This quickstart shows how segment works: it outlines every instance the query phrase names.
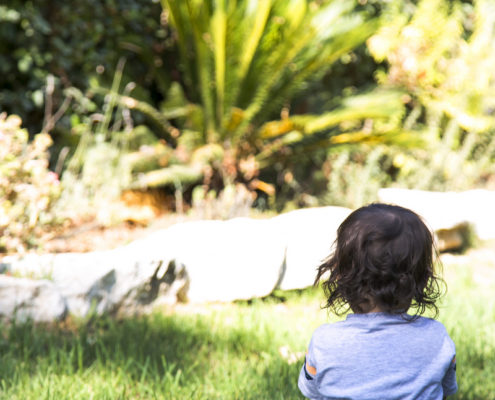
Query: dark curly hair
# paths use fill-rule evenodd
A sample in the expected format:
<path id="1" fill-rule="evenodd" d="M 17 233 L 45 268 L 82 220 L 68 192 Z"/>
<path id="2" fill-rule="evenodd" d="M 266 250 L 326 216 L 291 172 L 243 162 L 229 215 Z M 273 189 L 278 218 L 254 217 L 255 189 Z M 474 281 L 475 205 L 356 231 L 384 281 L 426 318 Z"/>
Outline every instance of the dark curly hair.
<path id="1" fill-rule="evenodd" d="M 356 313 L 365 313 L 377 308 L 384 312 L 398 314 L 407 312 L 411 307 L 416 309 L 415 316 L 423 314 L 428 307 L 438 316 L 438 308 L 435 303 L 442 294 L 443 280 L 435 275 L 433 255 L 437 255 L 434 245 L 432 234 L 420 217 L 411 210 L 393 205 L 374 203 L 356 210 L 350 214 L 338 228 L 334 251 L 318 268 L 315 285 L 322 281 L 330 274 L 327 280 L 322 283 L 327 299 L 326 307 L 341 316 L 350 309 Z"/>

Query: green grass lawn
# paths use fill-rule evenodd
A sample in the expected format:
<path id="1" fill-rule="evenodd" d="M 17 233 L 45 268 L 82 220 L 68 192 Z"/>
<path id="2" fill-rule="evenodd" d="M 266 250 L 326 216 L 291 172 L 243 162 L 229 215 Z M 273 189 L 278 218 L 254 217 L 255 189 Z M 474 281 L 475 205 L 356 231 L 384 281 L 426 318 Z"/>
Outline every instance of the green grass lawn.
<path id="1" fill-rule="evenodd" d="M 147 317 L 118 320 L 104 318 L 48 327 L 33 326 L 29 324 L 4 326 L 0 329 L 0 399 L 19 400 L 68 399 L 302 399 L 297 388 L 297 379 L 304 352 L 313 330 L 329 319 L 326 311 L 319 308 L 323 299 L 319 291 L 311 289 L 300 292 L 282 292 L 268 299 L 224 305 L 179 307 L 175 311 L 159 310 Z M 449 290 L 443 302 L 439 318 L 446 326 L 457 346 L 459 392 L 453 399 L 495 399 L 495 298 L 492 285 L 478 282 L 469 265 L 448 265 L 447 278 Z"/>

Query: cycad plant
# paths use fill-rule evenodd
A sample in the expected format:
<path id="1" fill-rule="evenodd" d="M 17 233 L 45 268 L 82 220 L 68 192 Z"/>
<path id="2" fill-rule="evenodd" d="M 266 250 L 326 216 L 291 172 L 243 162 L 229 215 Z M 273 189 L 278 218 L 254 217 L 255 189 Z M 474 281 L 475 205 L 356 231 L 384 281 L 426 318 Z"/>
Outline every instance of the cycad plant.
<path id="1" fill-rule="evenodd" d="M 220 175 L 220 182 L 251 180 L 259 168 L 267 167 L 284 154 L 292 154 L 294 150 L 307 151 L 329 145 L 368 140 L 385 141 L 390 139 L 391 127 L 403 114 L 403 105 L 400 92 L 369 93 L 346 101 L 342 106 L 323 115 L 289 115 L 289 102 L 308 87 L 308 83 L 322 77 L 339 58 L 366 40 L 378 28 L 378 20 L 358 11 L 354 1 L 266 0 L 162 0 L 164 12 L 175 29 L 180 62 L 180 86 L 175 86 L 159 111 L 131 98 L 122 98 L 128 107 L 142 111 L 150 116 L 170 133 L 165 135 L 174 147 L 187 150 L 190 164 L 199 169 L 198 160 L 208 164 L 209 175 Z M 387 120 L 387 123 L 370 124 L 370 120 Z M 349 122 L 343 136 L 341 122 Z M 170 174 L 163 170 L 164 175 L 170 182 Z"/>
<path id="2" fill-rule="evenodd" d="M 259 125 L 281 110 L 282 105 L 311 79 L 316 79 L 326 72 L 334 61 L 366 39 L 374 30 L 376 22 L 366 21 L 363 15 L 353 11 L 353 1 L 327 1 L 319 4 L 305 0 L 200 0 L 165 0 L 161 3 L 169 12 L 177 32 L 183 75 L 183 82 L 188 96 L 192 101 L 203 105 L 203 133 L 205 142 L 217 142 L 224 139 L 230 140 L 234 146 L 241 140 L 248 140 L 257 133 L 248 125 Z"/>

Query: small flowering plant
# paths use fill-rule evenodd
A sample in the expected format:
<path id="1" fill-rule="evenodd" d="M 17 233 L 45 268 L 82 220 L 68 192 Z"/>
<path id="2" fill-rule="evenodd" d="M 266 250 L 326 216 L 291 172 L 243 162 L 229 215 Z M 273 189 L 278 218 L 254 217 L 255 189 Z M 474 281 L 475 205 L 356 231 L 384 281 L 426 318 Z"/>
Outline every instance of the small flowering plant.
<path id="1" fill-rule="evenodd" d="M 35 135 L 33 140 L 29 142 L 29 136 L 26 130 L 21 128 L 21 119 L 15 115 L 7 116 L 4 112 L 0 117 L 0 252 L 22 252 L 36 244 L 36 240 L 43 233 L 44 229 L 55 221 L 55 215 L 52 209 L 53 204 L 60 194 L 60 187 L 57 175 L 48 169 L 48 148 L 53 142 L 48 134 L 42 133 Z"/>

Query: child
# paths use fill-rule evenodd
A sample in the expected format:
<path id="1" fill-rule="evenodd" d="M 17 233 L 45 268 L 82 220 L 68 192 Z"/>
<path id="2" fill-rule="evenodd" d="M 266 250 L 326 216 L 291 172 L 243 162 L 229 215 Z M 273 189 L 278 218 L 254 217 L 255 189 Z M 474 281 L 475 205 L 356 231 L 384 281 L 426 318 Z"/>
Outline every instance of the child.
<path id="1" fill-rule="evenodd" d="M 432 319 L 418 316 L 431 307 L 437 316 L 438 310 L 434 302 L 440 297 L 440 279 L 435 275 L 433 263 L 433 240 L 430 232 L 417 214 L 403 207 L 381 204 L 370 204 L 351 213 L 338 229 L 334 254 L 319 266 L 315 284 L 328 277 L 323 286 L 327 299 L 326 306 L 340 316 L 349 310 L 353 311 L 344 321 L 320 326 L 313 334 L 298 382 L 301 392 L 310 399 L 357 399 L 361 400 L 414 399 L 440 400 L 457 391 L 455 355 L 455 347 L 442 324 Z M 411 307 L 416 310 L 414 316 L 406 313 Z"/>

